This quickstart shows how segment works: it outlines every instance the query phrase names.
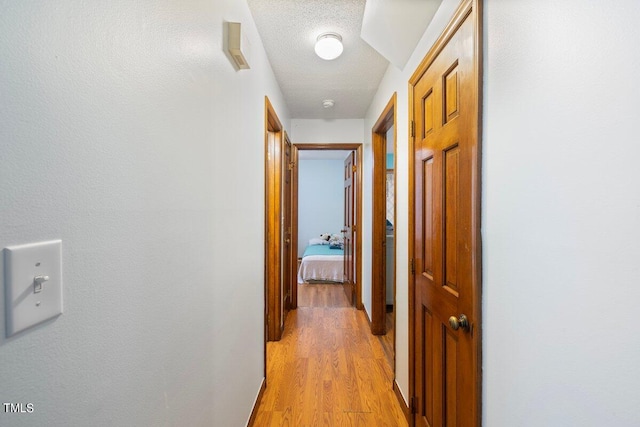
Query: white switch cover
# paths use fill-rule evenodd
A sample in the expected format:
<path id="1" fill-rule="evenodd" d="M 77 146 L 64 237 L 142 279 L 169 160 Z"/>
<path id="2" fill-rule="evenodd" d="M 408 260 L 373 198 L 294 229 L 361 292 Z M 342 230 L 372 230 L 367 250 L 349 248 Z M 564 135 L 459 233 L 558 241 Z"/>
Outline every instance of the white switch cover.
<path id="1" fill-rule="evenodd" d="M 61 253 L 61 240 L 50 241 L 9 247 L 4 249 L 5 294 L 6 304 L 6 332 L 9 337 L 30 327 L 62 314 L 62 276 Z"/>

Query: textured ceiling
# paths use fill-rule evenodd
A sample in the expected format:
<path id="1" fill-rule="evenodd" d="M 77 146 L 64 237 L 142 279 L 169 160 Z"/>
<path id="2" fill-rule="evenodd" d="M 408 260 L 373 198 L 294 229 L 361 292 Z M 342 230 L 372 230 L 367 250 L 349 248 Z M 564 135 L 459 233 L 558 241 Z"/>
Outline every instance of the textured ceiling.
<path id="1" fill-rule="evenodd" d="M 299 160 L 345 160 L 347 156 L 351 153 L 351 150 L 308 150 L 299 150 L 298 152 Z"/>
<path id="2" fill-rule="evenodd" d="M 388 66 L 388 61 L 361 39 L 360 35 L 365 4 L 365 0 L 247 0 L 277 80 L 282 90 L 292 118 L 320 119 L 359 119 L 365 117 L 366 111 Z M 336 32 L 342 36 L 345 51 L 340 57 L 332 61 L 325 61 L 315 55 L 314 46 L 317 36 L 325 32 Z M 328 109 L 323 108 L 322 101 L 326 99 L 334 99 L 335 107 Z"/>
<path id="3" fill-rule="evenodd" d="M 361 37 L 399 69 L 403 69 L 411 54 L 414 50 L 419 40 L 441 4 L 442 0 L 367 0 L 364 12 Z"/>

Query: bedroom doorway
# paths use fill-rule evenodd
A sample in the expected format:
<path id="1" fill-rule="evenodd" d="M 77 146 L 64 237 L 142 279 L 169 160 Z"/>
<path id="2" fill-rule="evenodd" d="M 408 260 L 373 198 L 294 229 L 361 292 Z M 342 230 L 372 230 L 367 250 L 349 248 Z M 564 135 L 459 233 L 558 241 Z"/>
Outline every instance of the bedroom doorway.
<path id="1" fill-rule="evenodd" d="M 395 318 L 396 308 L 395 293 L 396 225 L 396 187 L 395 183 L 396 159 L 396 93 L 394 93 L 376 122 L 372 129 L 373 173 L 372 246 L 372 302 L 371 329 L 372 333 L 379 336 L 387 357 L 395 373 Z"/>
<path id="2" fill-rule="evenodd" d="M 295 164 L 293 178 L 292 234 L 296 236 L 298 241 L 298 264 L 300 264 L 302 255 L 310 238 L 319 238 L 321 233 L 342 234 L 344 239 L 344 255 L 345 261 L 350 261 L 341 269 L 342 277 L 337 280 L 342 282 L 342 288 L 351 306 L 362 309 L 362 297 L 360 280 L 362 260 L 360 224 L 362 220 L 362 171 L 360 167 L 362 160 L 362 144 L 294 144 Z M 334 219 L 330 226 L 315 229 L 308 224 L 309 220 L 303 213 L 309 211 L 311 205 L 323 204 L 327 195 L 315 194 L 305 199 L 308 194 L 301 194 L 305 189 L 301 187 L 302 181 L 310 178 L 300 178 L 301 173 L 300 160 L 312 158 L 321 159 L 331 153 L 336 154 L 333 161 L 336 165 L 336 170 L 332 172 L 332 179 L 337 181 L 336 186 L 346 189 L 340 181 L 346 181 L 346 171 L 343 175 L 345 159 L 352 153 L 352 163 L 349 189 L 352 195 L 350 216 L 352 224 L 346 223 L 347 213 L 341 211 L 332 213 L 340 219 Z M 346 194 L 338 188 L 336 193 L 329 197 L 333 200 L 346 201 Z M 322 218 L 316 217 L 310 221 L 322 221 Z M 304 231 L 309 229 L 314 229 L 312 233 Z M 317 180 L 322 180 L 323 176 L 319 176 Z M 298 203 L 303 200 L 302 206 Z"/>

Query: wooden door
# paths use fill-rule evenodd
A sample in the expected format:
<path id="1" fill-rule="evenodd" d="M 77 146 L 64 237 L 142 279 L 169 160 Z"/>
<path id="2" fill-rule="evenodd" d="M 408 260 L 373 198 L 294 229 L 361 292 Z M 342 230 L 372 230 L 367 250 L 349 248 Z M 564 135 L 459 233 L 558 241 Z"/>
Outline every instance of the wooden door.
<path id="1" fill-rule="evenodd" d="M 414 421 L 416 426 L 475 426 L 480 424 L 480 329 L 479 162 L 479 32 L 477 2 L 470 0 L 464 2 L 443 34 L 431 50 L 410 81 L 412 87 L 411 104 L 414 133 L 414 200 L 415 212 L 413 220 L 413 289 L 410 295 L 412 307 L 411 355 L 413 359 L 412 384 Z"/>
<path id="2" fill-rule="evenodd" d="M 292 174 L 293 164 L 291 143 L 286 132 L 284 133 L 282 172 L 283 178 L 282 211 L 282 220 L 283 224 L 282 235 L 282 275 L 283 279 L 282 296 L 282 309 L 283 315 L 281 319 L 283 328 L 287 311 L 292 308 L 292 304 L 294 280 L 293 267 L 296 261 L 293 257 L 292 238 Z"/>
<path id="3" fill-rule="evenodd" d="M 342 231 L 344 238 L 344 263 L 343 267 L 344 275 L 344 290 L 350 304 L 354 305 L 354 273 L 355 269 L 354 256 L 354 220 L 355 216 L 354 201 L 354 180 L 356 168 L 355 156 L 355 152 L 351 152 L 344 161 L 344 227 Z"/>

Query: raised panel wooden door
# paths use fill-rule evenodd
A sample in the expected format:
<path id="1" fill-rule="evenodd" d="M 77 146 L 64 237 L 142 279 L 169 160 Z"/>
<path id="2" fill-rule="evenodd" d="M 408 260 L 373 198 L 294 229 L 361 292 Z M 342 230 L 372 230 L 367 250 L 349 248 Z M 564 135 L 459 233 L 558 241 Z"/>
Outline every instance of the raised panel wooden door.
<path id="1" fill-rule="evenodd" d="M 343 267 L 344 281 L 344 290 L 350 304 L 354 305 L 354 294 L 355 290 L 354 281 L 355 262 L 354 245 L 354 232 L 353 227 L 355 220 L 355 211 L 354 207 L 355 193 L 354 189 L 355 161 L 355 152 L 351 152 L 344 162 L 344 229 L 342 230 L 344 238 L 344 263 Z"/>
<path id="2" fill-rule="evenodd" d="M 414 228 L 414 297 L 413 301 L 414 421 L 417 426 L 479 426 L 480 379 L 479 370 L 479 264 L 478 109 L 478 68 L 476 3 L 468 0 L 466 9 L 462 7 L 439 42 L 428 55 L 426 71 L 418 75 L 413 83 L 412 106 L 415 125 L 414 148 L 414 197 L 415 205 Z"/>

